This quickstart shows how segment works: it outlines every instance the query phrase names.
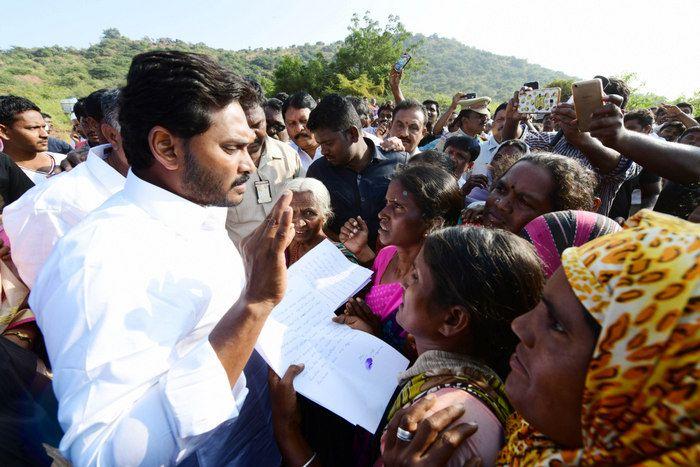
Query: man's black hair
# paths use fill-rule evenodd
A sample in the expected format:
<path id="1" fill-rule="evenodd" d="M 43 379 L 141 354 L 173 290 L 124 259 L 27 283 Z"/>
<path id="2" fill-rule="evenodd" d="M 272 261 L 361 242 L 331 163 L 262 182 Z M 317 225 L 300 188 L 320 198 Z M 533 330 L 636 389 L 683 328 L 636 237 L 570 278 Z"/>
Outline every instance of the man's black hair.
<path id="1" fill-rule="evenodd" d="M 480 153 L 480 147 L 479 143 L 476 138 L 474 138 L 464 135 L 466 136 L 453 136 L 447 139 L 444 145 L 444 151 L 449 147 L 454 147 L 459 150 L 466 152 L 471 155 L 469 162 L 474 162 Z"/>
<path id="2" fill-rule="evenodd" d="M 422 101 L 423 106 L 427 108 L 428 105 L 433 105 L 433 103 L 436 107 L 438 115 L 440 112 L 440 107 L 438 102 L 434 100 L 430 99 L 429 99 Z"/>
<path id="3" fill-rule="evenodd" d="M 352 127 L 361 130 L 361 122 L 357 112 L 349 100 L 338 94 L 329 94 L 321 100 L 321 101 L 311 112 L 308 120 L 307 127 L 312 131 L 320 129 L 326 129 L 332 131 L 344 131 Z"/>
<path id="4" fill-rule="evenodd" d="M 498 112 L 503 111 L 507 108 L 508 103 L 507 102 L 503 102 L 496 108 L 492 115 L 494 119 L 498 113 Z"/>
<path id="5" fill-rule="evenodd" d="M 103 118 L 104 118 L 102 110 L 102 103 L 101 105 L 103 95 L 109 90 L 105 89 L 100 89 L 90 94 L 84 99 L 84 103 L 85 115 L 92 118 L 98 122 L 102 122 Z"/>
<path id="6" fill-rule="evenodd" d="M 274 97 L 282 102 L 286 101 L 289 97 L 289 94 L 285 92 L 278 92 Z"/>
<path id="7" fill-rule="evenodd" d="M 49 114 L 45 112 L 41 112 L 42 117 L 45 119 L 47 118 L 52 119 L 52 116 Z"/>
<path id="8" fill-rule="evenodd" d="M 683 131 L 683 133 L 678 137 L 677 142 L 679 142 L 687 135 L 691 133 L 698 132 L 700 132 L 700 125 L 696 125 L 696 126 L 689 127 Z"/>
<path id="9" fill-rule="evenodd" d="M 365 99 L 359 97 L 353 96 L 347 96 L 346 98 L 353 106 L 360 117 L 364 116 L 365 117 L 370 117 L 371 113 L 368 105 Z"/>
<path id="10" fill-rule="evenodd" d="M 73 112 L 78 120 L 79 120 L 86 117 L 87 116 L 85 112 L 84 102 L 85 98 L 79 98 L 76 102 L 73 107 Z"/>
<path id="11" fill-rule="evenodd" d="M 630 94 L 630 90 L 626 83 L 622 79 L 611 77 L 613 78 L 608 78 L 608 83 L 606 84 L 604 83 L 604 92 L 607 94 L 615 94 L 620 96 L 624 99 L 621 105 L 622 110 L 626 107 Z"/>
<path id="12" fill-rule="evenodd" d="M 144 169 L 153 165 L 155 159 L 150 150 L 148 136 L 153 127 L 162 126 L 177 136 L 187 139 L 204 132 L 212 125 L 211 113 L 220 110 L 235 101 L 244 102 L 256 99 L 255 93 L 243 79 L 205 55 L 175 51 L 153 51 L 137 55 L 133 58 L 127 77 L 127 83 L 121 93 L 119 119 L 124 147 L 127 158 L 133 169 Z"/>
<path id="13" fill-rule="evenodd" d="M 254 93 L 254 98 L 252 99 L 242 101 L 241 104 L 244 110 L 249 110 L 254 107 L 260 106 L 261 108 L 265 100 L 264 91 L 260 83 L 256 80 L 249 77 L 243 78 L 253 91 Z"/>
<path id="14" fill-rule="evenodd" d="M 0 124 L 10 126 L 13 124 L 18 114 L 31 110 L 41 112 L 38 106 L 26 98 L 12 95 L 4 95 L 0 97 Z"/>
<path id="15" fill-rule="evenodd" d="M 632 120 L 638 120 L 642 127 L 651 126 L 654 122 L 654 116 L 651 110 L 645 109 L 640 109 L 628 112 L 624 114 L 623 121 L 626 122 Z"/>
<path id="16" fill-rule="evenodd" d="M 423 113 L 423 117 L 424 123 L 427 123 L 427 111 L 425 107 L 421 103 L 414 99 L 405 99 L 394 106 L 392 114 L 393 119 L 399 111 L 413 109 L 417 110 Z"/>
<path id="17" fill-rule="evenodd" d="M 676 104 L 675 105 L 680 108 L 684 107 L 687 109 L 689 109 L 689 112 L 683 112 L 691 116 L 693 115 L 694 108 L 693 108 L 692 104 L 691 104 L 687 102 L 680 102 Z"/>
<path id="18" fill-rule="evenodd" d="M 311 95 L 304 91 L 300 91 L 288 97 L 284 102 L 282 109 L 282 114 L 283 118 L 290 107 L 298 109 L 308 109 L 313 110 L 317 107 L 317 103 Z"/>
<path id="19" fill-rule="evenodd" d="M 263 104 L 264 109 L 265 108 L 270 108 L 274 110 L 275 111 L 281 112 L 282 111 L 283 103 L 282 101 L 276 98 L 271 98 L 266 100 Z"/>
<path id="20" fill-rule="evenodd" d="M 449 155 L 441 151 L 432 149 L 432 150 L 423 151 L 416 154 L 410 158 L 407 165 L 414 165 L 418 164 L 431 165 L 439 167 L 451 174 L 453 174 L 455 170 L 455 162 Z"/>

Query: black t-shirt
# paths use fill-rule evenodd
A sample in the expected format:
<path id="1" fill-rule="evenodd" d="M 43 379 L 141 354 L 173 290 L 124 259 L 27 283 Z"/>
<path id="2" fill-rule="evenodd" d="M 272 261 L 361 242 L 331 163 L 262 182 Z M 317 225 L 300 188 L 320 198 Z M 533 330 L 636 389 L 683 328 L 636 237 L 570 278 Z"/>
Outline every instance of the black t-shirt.
<path id="1" fill-rule="evenodd" d="M 29 189 L 34 186 L 33 182 L 29 179 L 19 166 L 16 165 L 7 154 L 0 152 L 0 213 L 6 205 L 10 204 L 19 198 Z"/>

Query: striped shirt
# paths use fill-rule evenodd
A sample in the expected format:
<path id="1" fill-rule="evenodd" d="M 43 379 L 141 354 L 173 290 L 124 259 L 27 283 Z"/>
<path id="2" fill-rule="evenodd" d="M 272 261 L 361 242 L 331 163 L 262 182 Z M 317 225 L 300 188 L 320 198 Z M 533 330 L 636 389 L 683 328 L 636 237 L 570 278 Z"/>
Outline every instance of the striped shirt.
<path id="1" fill-rule="evenodd" d="M 577 148 L 568 142 L 564 136 L 555 141 L 557 132 L 531 132 L 524 136 L 524 141 L 532 151 L 547 151 L 574 159 L 595 173 L 598 183 L 595 193 L 602 200 L 598 213 L 607 215 L 611 207 L 617 192 L 626 180 L 638 174 L 641 169 L 638 165 L 629 159 L 621 156 L 617 166 L 607 174 L 602 174 L 598 168 L 592 165 L 586 156 Z"/>

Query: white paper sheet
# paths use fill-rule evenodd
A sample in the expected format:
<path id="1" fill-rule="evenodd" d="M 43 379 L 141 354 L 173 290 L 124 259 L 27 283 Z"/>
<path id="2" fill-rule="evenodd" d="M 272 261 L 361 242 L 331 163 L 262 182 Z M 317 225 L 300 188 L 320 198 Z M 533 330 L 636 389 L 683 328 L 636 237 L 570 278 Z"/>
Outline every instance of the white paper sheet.
<path id="1" fill-rule="evenodd" d="M 304 363 L 305 369 L 295 380 L 295 390 L 349 421 L 374 433 L 397 385 L 397 374 L 407 368 L 409 361 L 390 346 L 374 336 L 331 321 L 334 311 L 369 282 L 372 272 L 347 260 L 330 241 L 326 240 L 305 255 L 289 269 L 287 291 L 282 301 L 273 310 L 260 335 L 256 347 L 258 351 L 278 375 L 282 376 L 290 364 Z"/>

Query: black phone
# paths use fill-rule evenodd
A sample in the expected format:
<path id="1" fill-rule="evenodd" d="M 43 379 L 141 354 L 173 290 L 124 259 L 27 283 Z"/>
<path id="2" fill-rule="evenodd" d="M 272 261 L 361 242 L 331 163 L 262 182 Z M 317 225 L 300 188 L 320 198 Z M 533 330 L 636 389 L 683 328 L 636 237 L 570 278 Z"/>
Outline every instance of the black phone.
<path id="1" fill-rule="evenodd" d="M 465 93 L 464 99 L 473 99 L 477 97 L 477 94 L 475 93 L 467 93 L 466 95 Z"/>
<path id="2" fill-rule="evenodd" d="M 524 87 L 528 87 L 534 90 L 540 89 L 539 88 L 539 83 L 538 81 L 534 81 L 532 82 L 528 82 L 523 85 Z"/>

